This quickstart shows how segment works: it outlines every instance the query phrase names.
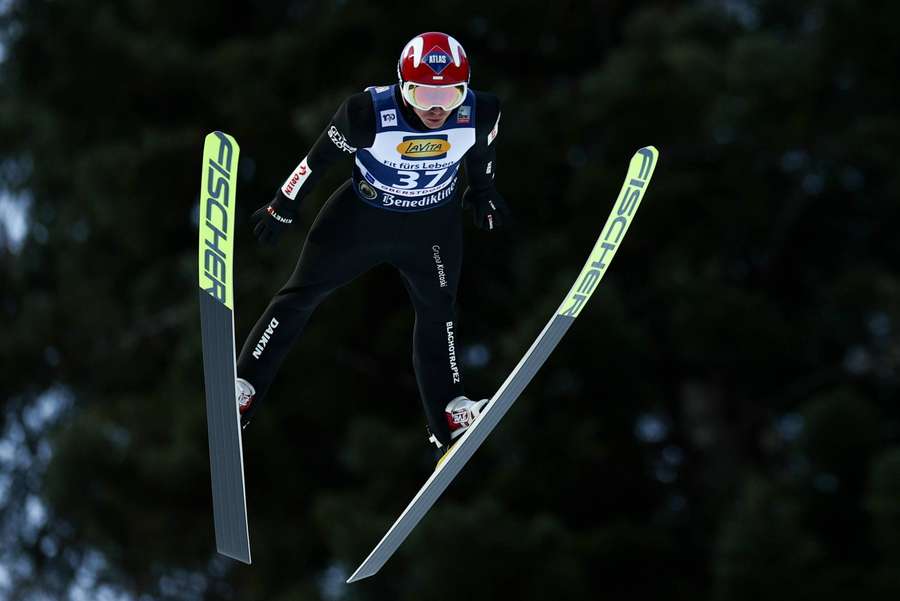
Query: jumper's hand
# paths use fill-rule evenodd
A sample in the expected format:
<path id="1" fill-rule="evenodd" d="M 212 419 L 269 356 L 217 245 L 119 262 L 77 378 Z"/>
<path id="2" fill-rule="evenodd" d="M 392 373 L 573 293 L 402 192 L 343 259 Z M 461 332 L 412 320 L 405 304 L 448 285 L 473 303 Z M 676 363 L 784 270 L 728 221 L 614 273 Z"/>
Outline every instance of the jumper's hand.
<path id="1" fill-rule="evenodd" d="M 469 186 L 463 196 L 462 203 L 463 209 L 471 207 L 473 212 L 473 221 L 478 228 L 488 230 L 499 229 L 509 222 L 510 210 L 504 198 L 494 189 L 475 191 Z"/>
<path id="2" fill-rule="evenodd" d="M 287 207 L 284 200 L 290 200 L 279 191 L 271 202 L 256 210 L 251 216 L 251 224 L 254 229 L 254 234 L 261 245 L 275 244 L 283 232 L 293 221 L 297 213 L 296 209 Z"/>

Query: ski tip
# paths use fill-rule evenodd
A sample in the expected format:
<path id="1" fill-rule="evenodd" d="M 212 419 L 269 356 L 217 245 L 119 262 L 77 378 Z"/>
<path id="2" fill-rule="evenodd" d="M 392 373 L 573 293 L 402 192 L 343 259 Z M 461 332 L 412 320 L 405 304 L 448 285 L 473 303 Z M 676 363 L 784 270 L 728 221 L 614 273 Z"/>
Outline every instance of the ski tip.
<path id="1" fill-rule="evenodd" d="M 214 143 L 217 141 L 227 141 L 229 145 L 239 149 L 239 146 L 234 137 L 220 130 L 214 130 L 207 134 L 204 139 L 204 144 Z"/>
<path id="2" fill-rule="evenodd" d="M 649 145 L 639 149 L 633 156 L 631 160 L 629 170 L 636 167 L 639 169 L 638 173 L 639 179 L 648 181 L 654 170 L 659 158 L 659 153 L 655 146 Z"/>

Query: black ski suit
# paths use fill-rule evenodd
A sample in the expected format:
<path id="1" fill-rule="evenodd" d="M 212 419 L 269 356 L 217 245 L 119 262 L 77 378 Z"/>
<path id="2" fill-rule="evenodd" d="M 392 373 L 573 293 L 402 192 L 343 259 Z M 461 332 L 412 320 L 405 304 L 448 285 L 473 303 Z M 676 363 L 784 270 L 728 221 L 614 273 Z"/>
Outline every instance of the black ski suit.
<path id="1" fill-rule="evenodd" d="M 443 445 L 451 441 L 443 410 L 449 401 L 464 393 L 457 355 L 455 304 L 462 257 L 462 222 L 458 186 L 451 200 L 431 209 L 398 213 L 363 202 L 348 179 L 329 197 L 312 224 L 293 274 L 271 301 L 245 341 L 237 365 L 238 376 L 250 382 L 256 389 L 256 397 L 244 419 L 248 419 L 259 406 L 287 352 L 300 335 L 314 310 L 330 293 L 379 264 L 391 264 L 400 273 L 414 307 L 413 364 L 429 429 Z M 371 95 L 367 91 L 350 97 L 343 103 L 306 158 L 301 164 L 278 193 L 282 201 L 296 207 L 330 165 L 355 153 L 356 148 L 370 148 L 375 137 L 377 116 Z M 495 145 L 500 109 L 496 96 L 474 91 L 476 102 L 475 120 L 476 142 L 465 155 L 469 188 L 483 195 L 494 194 L 493 181 L 496 169 Z M 395 90 L 395 101 L 409 124 L 424 133 L 430 131 L 412 111 L 402 103 Z M 293 200 L 284 194 L 297 194 Z"/>

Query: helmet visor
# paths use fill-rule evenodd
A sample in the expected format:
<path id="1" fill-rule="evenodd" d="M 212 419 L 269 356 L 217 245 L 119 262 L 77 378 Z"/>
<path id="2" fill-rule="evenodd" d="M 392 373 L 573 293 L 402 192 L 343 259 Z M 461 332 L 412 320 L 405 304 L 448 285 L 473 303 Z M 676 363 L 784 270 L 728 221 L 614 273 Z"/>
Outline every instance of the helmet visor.
<path id="1" fill-rule="evenodd" d="M 434 107 L 438 107 L 448 111 L 456 108 L 464 102 L 468 86 L 464 83 L 453 85 L 435 86 L 405 82 L 402 89 L 404 98 L 413 106 L 421 110 L 428 110 Z"/>

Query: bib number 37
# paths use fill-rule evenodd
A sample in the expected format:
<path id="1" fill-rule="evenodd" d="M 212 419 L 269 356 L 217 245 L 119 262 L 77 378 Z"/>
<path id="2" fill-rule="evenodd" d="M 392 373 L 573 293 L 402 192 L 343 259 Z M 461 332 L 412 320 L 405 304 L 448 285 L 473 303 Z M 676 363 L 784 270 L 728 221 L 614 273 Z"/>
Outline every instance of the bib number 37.
<path id="1" fill-rule="evenodd" d="M 421 173 L 417 171 L 398 171 L 398 174 L 402 179 L 394 186 L 401 189 L 413 189 L 418 187 L 418 181 Z M 423 187 L 428 188 L 435 187 L 448 170 L 446 169 L 431 171 L 425 171 L 423 175 L 430 176 L 435 176 Z"/>

